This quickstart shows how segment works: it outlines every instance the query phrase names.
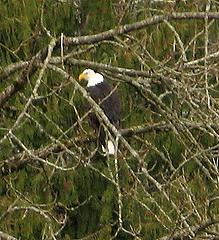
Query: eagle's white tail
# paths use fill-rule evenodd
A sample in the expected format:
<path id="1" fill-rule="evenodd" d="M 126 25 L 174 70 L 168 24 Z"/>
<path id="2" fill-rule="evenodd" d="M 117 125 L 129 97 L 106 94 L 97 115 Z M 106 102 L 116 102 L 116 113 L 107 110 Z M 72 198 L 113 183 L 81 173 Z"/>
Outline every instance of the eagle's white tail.
<path id="1" fill-rule="evenodd" d="M 109 140 L 107 144 L 109 146 L 107 146 L 109 154 L 110 155 L 115 155 L 115 147 L 112 141 Z"/>
<path id="2" fill-rule="evenodd" d="M 102 149 L 106 154 L 108 150 L 108 154 L 111 155 L 115 155 L 115 147 L 112 141 L 110 139 L 107 143 L 107 149 L 104 149 L 106 148 L 102 146 Z"/>

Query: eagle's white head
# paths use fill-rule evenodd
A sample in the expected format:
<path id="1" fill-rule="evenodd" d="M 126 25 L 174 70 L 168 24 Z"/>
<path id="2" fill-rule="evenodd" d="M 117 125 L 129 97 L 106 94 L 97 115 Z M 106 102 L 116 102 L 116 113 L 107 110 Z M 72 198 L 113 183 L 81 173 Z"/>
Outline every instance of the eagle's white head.
<path id="1" fill-rule="evenodd" d="M 99 74 L 100 73 L 95 73 L 94 70 L 90 69 L 85 69 L 79 76 L 79 80 L 82 81 L 80 80 L 85 80 L 89 83 L 87 83 L 87 87 L 95 86 L 96 85 L 104 81 L 103 75 Z"/>

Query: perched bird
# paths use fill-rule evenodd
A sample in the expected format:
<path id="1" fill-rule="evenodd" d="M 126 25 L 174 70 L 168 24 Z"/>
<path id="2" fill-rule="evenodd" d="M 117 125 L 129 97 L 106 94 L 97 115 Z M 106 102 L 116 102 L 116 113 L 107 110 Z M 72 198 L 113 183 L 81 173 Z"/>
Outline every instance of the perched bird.
<path id="1" fill-rule="evenodd" d="M 111 123 L 118 129 L 120 127 L 121 113 L 121 107 L 119 95 L 117 89 L 112 87 L 104 78 L 103 75 L 100 74 L 91 69 L 85 69 L 79 76 L 79 81 L 83 80 L 87 81 L 87 90 L 92 99 L 98 104 L 108 118 Z M 90 125 L 98 132 L 99 136 L 99 141 L 104 151 L 111 155 L 115 155 L 115 147 L 112 141 L 108 139 L 102 123 L 100 121 L 93 110 L 88 116 Z M 88 105 L 88 110 L 90 110 L 92 106 Z"/>

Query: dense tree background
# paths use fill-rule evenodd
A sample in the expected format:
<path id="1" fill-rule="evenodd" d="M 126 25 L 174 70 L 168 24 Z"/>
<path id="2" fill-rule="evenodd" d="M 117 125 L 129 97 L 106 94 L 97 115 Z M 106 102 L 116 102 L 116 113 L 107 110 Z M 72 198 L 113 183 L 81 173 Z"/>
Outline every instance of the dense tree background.
<path id="1" fill-rule="evenodd" d="M 219 120 L 219 82 L 218 78 L 219 34 L 219 2 L 203 0 L 185 1 L 108 0 L 56 0 L 1 0 L 0 5 L 0 118 L 0 164 L 1 168 L 0 191 L 0 239 L 7 239 L 153 239 L 219 239 Z M 123 107 L 122 120 L 122 129 L 118 132 L 108 121 L 101 110 L 87 95 L 83 85 L 77 84 L 78 75 L 86 68 L 91 68 L 101 73 L 119 90 Z M 103 156 L 98 148 L 97 139 L 87 122 L 87 115 L 85 106 L 89 101 L 113 139 L 118 143 L 118 150 L 115 157 Z"/>

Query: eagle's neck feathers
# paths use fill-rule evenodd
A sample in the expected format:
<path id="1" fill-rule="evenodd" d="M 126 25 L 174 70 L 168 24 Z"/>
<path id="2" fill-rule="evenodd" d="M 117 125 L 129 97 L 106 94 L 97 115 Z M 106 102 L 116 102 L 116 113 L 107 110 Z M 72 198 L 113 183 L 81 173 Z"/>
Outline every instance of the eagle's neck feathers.
<path id="1" fill-rule="evenodd" d="M 95 73 L 95 75 L 92 75 L 89 79 L 88 77 L 88 82 L 87 87 L 91 87 L 96 85 L 104 81 L 103 75 L 99 74 L 100 73 Z"/>

